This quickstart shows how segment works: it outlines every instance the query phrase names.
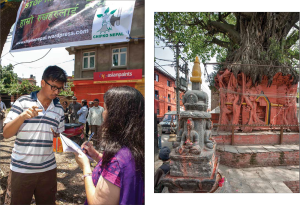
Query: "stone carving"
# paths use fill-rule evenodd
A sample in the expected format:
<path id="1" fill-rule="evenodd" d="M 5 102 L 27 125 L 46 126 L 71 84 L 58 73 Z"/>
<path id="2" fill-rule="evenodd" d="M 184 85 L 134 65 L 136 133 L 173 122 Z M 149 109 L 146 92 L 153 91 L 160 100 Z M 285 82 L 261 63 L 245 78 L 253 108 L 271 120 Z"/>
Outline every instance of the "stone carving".
<path id="1" fill-rule="evenodd" d="M 216 183 L 216 179 L 219 161 L 219 157 L 215 155 L 216 147 L 216 143 L 211 137 L 211 131 L 212 127 L 211 114 L 207 113 L 208 99 L 208 95 L 201 90 L 201 71 L 198 57 L 197 57 L 194 65 L 191 79 L 192 85 L 192 90 L 186 92 L 182 99 L 185 109 L 185 111 L 180 112 L 180 123 L 179 121 L 180 128 L 176 140 L 173 144 L 173 149 L 170 154 L 170 173 L 165 176 L 162 180 L 163 184 L 168 187 L 169 191 L 174 193 L 183 192 L 193 192 L 197 193 L 202 192 L 209 192 Z"/>
<path id="2" fill-rule="evenodd" d="M 245 74 L 241 68 L 240 72 L 234 73 L 232 70 L 227 69 L 219 71 L 215 79 L 215 84 L 220 93 L 220 109 L 219 124 L 235 124 L 252 125 L 251 127 L 247 126 L 235 127 L 236 131 L 241 130 L 244 132 L 252 132 L 252 130 L 268 130 L 271 128 L 266 125 L 298 125 L 296 100 L 297 92 L 297 83 L 299 80 L 298 76 L 293 74 L 279 72 L 273 73 L 271 77 L 266 74 L 265 75 L 261 74 L 259 82 L 258 80 L 252 78 L 253 76 Z M 218 128 L 218 130 L 227 131 L 231 131 L 231 126 L 223 126 Z M 299 127 L 286 127 L 286 131 L 294 131 L 299 132 Z M 280 127 L 272 127 L 272 129 L 280 129 Z M 253 125 L 265 125 L 264 127 Z"/>
<path id="3" fill-rule="evenodd" d="M 176 150 L 176 153 L 183 154 L 187 153 L 196 154 L 200 154 L 201 150 L 200 146 L 199 145 L 199 135 L 194 129 L 194 123 L 192 119 L 190 118 L 188 118 L 187 123 L 187 131 L 184 131 L 181 138 L 181 142 L 180 147 L 179 146 Z"/>

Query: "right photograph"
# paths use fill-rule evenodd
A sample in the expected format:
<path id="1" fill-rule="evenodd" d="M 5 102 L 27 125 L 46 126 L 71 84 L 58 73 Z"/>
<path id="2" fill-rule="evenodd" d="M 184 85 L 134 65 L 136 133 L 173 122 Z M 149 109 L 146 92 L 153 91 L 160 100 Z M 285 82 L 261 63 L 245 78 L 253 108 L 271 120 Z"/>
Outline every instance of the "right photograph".
<path id="1" fill-rule="evenodd" d="M 299 99 L 300 77 L 299 30 L 300 12 L 154 12 L 155 55 L 154 67 L 154 193 L 299 193 Z"/>

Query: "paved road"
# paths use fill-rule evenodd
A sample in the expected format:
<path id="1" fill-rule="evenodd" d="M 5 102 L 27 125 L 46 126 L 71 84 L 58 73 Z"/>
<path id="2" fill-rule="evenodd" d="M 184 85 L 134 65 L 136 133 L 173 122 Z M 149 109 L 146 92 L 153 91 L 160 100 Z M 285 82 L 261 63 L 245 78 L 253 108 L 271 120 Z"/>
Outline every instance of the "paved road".
<path id="1" fill-rule="evenodd" d="M 225 177 L 230 185 L 231 189 L 233 193 L 291 193 L 293 192 L 282 182 L 287 181 L 299 181 L 299 166 L 284 166 L 266 167 L 244 168 L 237 169 L 222 165 L 219 166 L 219 171 L 223 177 Z M 169 134 L 162 134 L 162 146 L 167 146 L 171 149 L 173 144 L 168 141 Z M 155 163 L 155 170 L 163 163 L 158 159 Z"/>

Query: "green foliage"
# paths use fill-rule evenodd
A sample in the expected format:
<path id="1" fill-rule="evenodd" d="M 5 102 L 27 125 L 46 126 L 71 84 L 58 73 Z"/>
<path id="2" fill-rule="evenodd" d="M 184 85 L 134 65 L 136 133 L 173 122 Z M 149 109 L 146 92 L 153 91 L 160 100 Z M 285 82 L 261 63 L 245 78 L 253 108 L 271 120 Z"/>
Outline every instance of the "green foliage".
<path id="1" fill-rule="evenodd" d="M 109 6 L 105 11 L 104 13 L 107 14 L 109 11 Z"/>
<path id="2" fill-rule="evenodd" d="M 103 17 L 103 14 L 100 14 L 96 16 L 99 18 Z"/>
<path id="3" fill-rule="evenodd" d="M 21 84 L 12 84 L 12 85 L 8 90 L 7 88 L 7 92 L 9 95 L 13 95 L 17 94 L 22 95 L 29 94 L 34 91 L 36 91 L 42 89 L 38 86 L 33 85 L 27 80 L 23 80 Z"/>
<path id="4" fill-rule="evenodd" d="M 40 87 L 30 84 L 28 80 L 24 81 L 20 84 L 18 84 L 18 79 L 17 74 L 13 72 L 13 68 L 12 64 L 8 64 L 10 65 L 4 66 L 5 67 L 0 66 L 0 92 L 2 93 L 6 93 L 10 95 L 20 94 L 19 95 L 29 94 L 33 91 L 40 90 Z"/>
<path id="5" fill-rule="evenodd" d="M 9 64 L 9 65 L 2 67 L 0 64 L 0 81 L 2 85 L 3 89 L 7 89 L 8 88 L 13 84 L 17 83 L 17 74 L 13 72 L 13 68 L 12 64 Z"/>
<path id="6" fill-rule="evenodd" d="M 218 13 L 198 12 L 159 12 L 155 14 L 154 20 L 155 22 L 155 36 L 157 40 L 158 38 L 157 44 L 159 44 L 159 39 L 164 39 L 169 42 L 170 41 L 174 43 L 181 42 L 185 44 L 183 51 L 187 55 L 189 60 L 194 60 L 197 55 L 202 62 L 207 62 L 214 56 L 218 53 L 223 52 L 226 48 L 220 46 L 212 42 L 216 39 L 228 43 L 230 43 L 228 36 L 223 33 L 218 32 L 216 33 L 209 31 L 206 27 L 210 21 L 218 20 Z M 231 14 L 226 17 L 227 22 L 234 24 L 236 20 L 233 14 Z"/>
<path id="7" fill-rule="evenodd" d="M 58 95 L 67 96 L 73 96 L 74 94 L 74 93 L 71 89 L 71 87 L 75 87 L 74 86 L 73 82 L 68 81 L 67 84 L 67 88 L 64 89 L 64 91 L 60 91 L 62 92 Z"/>

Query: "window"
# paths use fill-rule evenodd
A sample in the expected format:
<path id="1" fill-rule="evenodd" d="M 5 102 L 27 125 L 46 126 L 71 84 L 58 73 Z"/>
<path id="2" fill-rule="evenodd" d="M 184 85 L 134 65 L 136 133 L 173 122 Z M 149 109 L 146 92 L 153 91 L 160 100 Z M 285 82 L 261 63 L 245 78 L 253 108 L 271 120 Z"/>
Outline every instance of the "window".
<path id="1" fill-rule="evenodd" d="M 159 93 L 156 89 L 155 91 L 155 99 L 158 100 L 159 100 Z"/>
<path id="2" fill-rule="evenodd" d="M 91 69 L 95 68 L 95 52 L 86 52 L 84 53 L 83 54 L 83 68 L 86 69 Z"/>
<path id="3" fill-rule="evenodd" d="M 171 82 L 169 81 L 167 81 L 167 86 L 170 87 L 171 87 Z"/>
<path id="4" fill-rule="evenodd" d="M 168 112 L 172 111 L 171 110 L 171 106 L 168 106 Z"/>
<path id="5" fill-rule="evenodd" d="M 168 102 L 171 102 L 171 96 L 172 95 L 168 94 Z"/>
<path id="6" fill-rule="evenodd" d="M 161 114 L 159 113 L 159 109 L 157 109 L 157 115 Z"/>
<path id="7" fill-rule="evenodd" d="M 123 48 L 116 48 L 112 50 L 112 65 L 113 67 L 120 66 L 126 66 L 127 64 L 127 48 L 125 47 Z"/>
<path id="8" fill-rule="evenodd" d="M 155 77 L 154 80 L 158 82 L 159 82 L 159 75 L 155 73 Z"/>

